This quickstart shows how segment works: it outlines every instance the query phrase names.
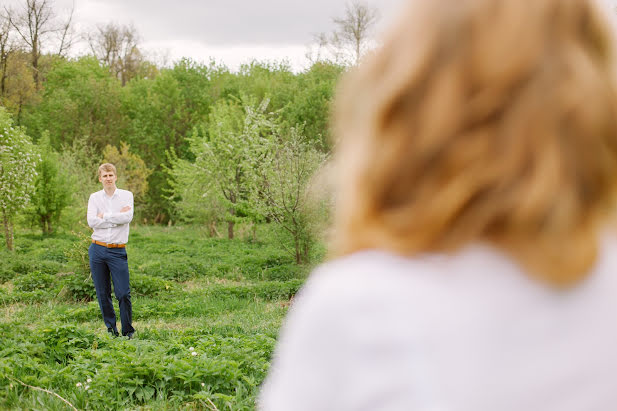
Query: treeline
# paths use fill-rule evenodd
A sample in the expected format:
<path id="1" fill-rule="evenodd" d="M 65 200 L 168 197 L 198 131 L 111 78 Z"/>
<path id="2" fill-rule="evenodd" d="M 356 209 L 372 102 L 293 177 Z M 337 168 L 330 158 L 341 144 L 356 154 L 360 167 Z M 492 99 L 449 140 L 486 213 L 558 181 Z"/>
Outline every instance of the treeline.
<path id="1" fill-rule="evenodd" d="M 237 222 L 274 222 L 288 237 L 297 262 L 307 261 L 312 240 L 311 228 L 324 214 L 319 204 L 312 204 L 305 191 L 314 172 L 322 166 L 330 150 L 329 112 L 336 83 L 347 64 L 342 60 L 319 58 L 304 72 L 294 73 L 286 63 L 256 62 L 245 65 L 235 72 L 213 61 L 205 64 L 186 59 L 164 66 L 148 59 L 139 47 L 139 35 L 133 27 L 110 23 L 78 35 L 72 30 L 71 15 L 58 16 L 48 0 L 26 0 L 22 10 L 3 9 L 0 13 L 0 153 L 0 203 L 7 247 L 11 249 L 14 222 L 39 226 L 44 233 L 51 233 L 59 226 L 70 228 L 80 225 L 89 193 L 100 189 L 96 176 L 97 165 L 107 160 L 118 166 L 120 186 L 135 192 L 137 223 L 146 224 L 198 223 L 208 226 L 212 235 L 218 235 L 224 224 L 227 237 L 233 238 Z M 334 21 L 339 26 L 329 50 L 351 49 L 356 62 L 367 39 L 367 28 L 375 22 L 374 12 L 364 24 L 362 35 L 348 44 L 343 42 L 346 24 L 365 17 L 367 13 L 351 13 L 366 7 L 355 3 L 344 19 Z M 77 37 L 88 44 L 88 54 L 70 58 L 68 52 Z"/>
<path id="2" fill-rule="evenodd" d="M 48 56 L 52 60 L 40 86 L 26 104 L 7 104 L 8 96 L 3 96 L 3 103 L 13 120 L 36 143 L 50 146 L 38 152 L 53 152 L 61 172 L 77 181 L 61 183 L 71 188 L 73 200 L 83 203 L 95 184 L 96 165 L 105 160 L 120 164 L 120 183 L 135 191 L 141 222 L 160 223 L 180 219 L 213 224 L 222 219 L 222 208 L 237 219 L 258 211 L 248 209 L 251 202 L 250 186 L 259 185 L 262 196 L 273 183 L 256 171 L 273 173 L 265 169 L 266 162 L 280 159 L 282 150 L 313 150 L 323 156 L 329 149 L 328 115 L 333 92 L 342 67 L 328 63 L 317 63 L 305 72 L 296 74 L 283 64 L 254 63 L 243 67 L 235 73 L 218 64 L 201 65 L 185 59 L 168 69 L 151 69 L 147 76 L 136 76 L 124 84 L 109 68 L 91 55 L 74 60 Z M 230 224 L 237 220 L 226 218 Z M 233 237 L 231 225 L 228 234 Z"/>

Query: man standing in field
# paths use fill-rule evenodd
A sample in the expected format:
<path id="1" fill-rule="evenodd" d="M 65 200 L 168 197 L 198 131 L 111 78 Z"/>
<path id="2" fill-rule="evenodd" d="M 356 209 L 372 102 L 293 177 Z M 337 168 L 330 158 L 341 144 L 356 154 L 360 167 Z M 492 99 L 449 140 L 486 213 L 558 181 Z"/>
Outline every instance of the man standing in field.
<path id="1" fill-rule="evenodd" d="M 88 225 L 93 229 L 92 242 L 89 248 L 89 262 L 99 304 L 103 318 L 109 332 L 115 336 L 119 335 L 116 325 L 116 317 L 112 301 L 110 276 L 113 283 L 115 295 L 119 302 L 120 316 L 122 328 L 122 335 L 132 339 L 135 330 L 132 326 L 132 308 L 130 296 L 129 273 L 126 249 L 129 233 L 129 224 L 133 217 L 133 194 L 129 191 L 116 188 L 117 175 L 115 165 L 108 163 L 100 165 L 98 172 L 98 177 L 103 186 L 103 190 L 91 194 L 88 204 L 87 217 Z"/>

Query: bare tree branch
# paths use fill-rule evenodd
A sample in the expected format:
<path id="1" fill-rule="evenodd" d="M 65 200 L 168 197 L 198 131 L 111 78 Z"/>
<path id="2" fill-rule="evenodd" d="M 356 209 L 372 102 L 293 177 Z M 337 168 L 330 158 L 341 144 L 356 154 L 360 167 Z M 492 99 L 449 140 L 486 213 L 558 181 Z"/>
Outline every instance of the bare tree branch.
<path id="1" fill-rule="evenodd" d="M 323 57 L 324 50 L 338 63 L 349 63 L 358 64 L 362 56 L 370 47 L 374 29 L 379 19 L 379 14 L 377 9 L 369 6 L 361 0 L 354 0 L 350 3 L 347 3 L 344 16 L 339 18 L 332 18 L 336 28 L 330 34 L 320 33 L 314 36 L 317 51 L 309 50 L 306 57 L 313 62 L 318 61 Z"/>
<path id="2" fill-rule="evenodd" d="M 123 85 L 138 74 L 139 68 L 144 59 L 139 47 L 140 37 L 134 26 L 122 26 L 112 22 L 105 25 L 101 25 L 97 26 L 96 30 L 88 35 L 88 43 L 93 54 L 100 62 L 108 66 L 111 73 L 121 81 Z"/>
<path id="3" fill-rule="evenodd" d="M 61 45 L 59 49 L 59 54 L 67 52 L 69 45 L 73 43 L 69 39 L 73 11 L 65 23 L 59 23 L 51 4 L 46 0 L 26 0 L 24 7 L 21 11 L 16 13 L 14 17 L 11 21 L 12 26 L 19 35 L 23 42 L 30 50 L 33 78 L 38 89 L 40 87 L 39 66 L 39 61 L 44 48 L 47 44 L 50 34 L 61 34 Z"/>
<path id="4" fill-rule="evenodd" d="M 0 12 L 0 98 L 6 95 L 6 82 L 8 75 L 7 71 L 9 56 L 14 50 L 14 46 L 12 42 L 10 36 L 12 24 L 11 11 L 5 7 L 4 12 Z"/>
<path id="5" fill-rule="evenodd" d="M 60 56 L 65 56 L 73 45 L 76 39 L 76 36 L 73 29 L 72 21 L 74 13 L 75 6 L 74 1 L 69 15 L 66 21 L 62 25 L 60 32 L 60 42 L 57 54 Z"/>

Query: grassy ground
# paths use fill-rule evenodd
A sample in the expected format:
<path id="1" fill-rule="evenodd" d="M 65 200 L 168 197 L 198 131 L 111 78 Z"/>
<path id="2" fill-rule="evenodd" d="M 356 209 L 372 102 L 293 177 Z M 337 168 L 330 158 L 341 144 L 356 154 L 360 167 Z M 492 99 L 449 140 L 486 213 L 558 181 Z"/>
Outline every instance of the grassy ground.
<path id="1" fill-rule="evenodd" d="M 15 253 L 0 251 L 0 409 L 70 409 L 68 405 L 52 393 L 57 394 L 79 409 L 215 409 L 252 410 L 260 384 L 266 375 L 276 336 L 291 298 L 302 284 L 308 269 L 294 265 L 291 255 L 277 241 L 273 241 L 267 227 L 261 227 L 256 241 L 209 238 L 201 230 L 193 228 L 138 227 L 132 230 L 128 249 L 136 339 L 109 337 L 102 322 L 85 259 L 88 240 L 84 234 L 65 234 L 47 237 L 24 233 L 17 236 Z"/>

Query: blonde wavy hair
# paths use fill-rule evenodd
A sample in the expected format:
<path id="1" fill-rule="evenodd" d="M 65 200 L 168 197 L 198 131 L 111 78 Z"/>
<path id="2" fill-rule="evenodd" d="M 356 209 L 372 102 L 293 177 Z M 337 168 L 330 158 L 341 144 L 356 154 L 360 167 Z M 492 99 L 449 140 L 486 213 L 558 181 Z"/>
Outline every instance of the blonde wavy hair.
<path id="1" fill-rule="evenodd" d="M 599 231 L 613 213 L 617 190 L 617 100 L 614 52 L 611 29 L 591 0 L 414 0 L 384 40 L 383 45 L 344 78 L 335 103 L 336 166 L 338 194 L 331 251 L 336 257 L 371 247 L 408 255 L 430 252 L 450 252 L 472 243 L 490 243 L 512 256 L 530 275 L 557 286 L 572 284 L 583 278 L 596 259 Z"/>

